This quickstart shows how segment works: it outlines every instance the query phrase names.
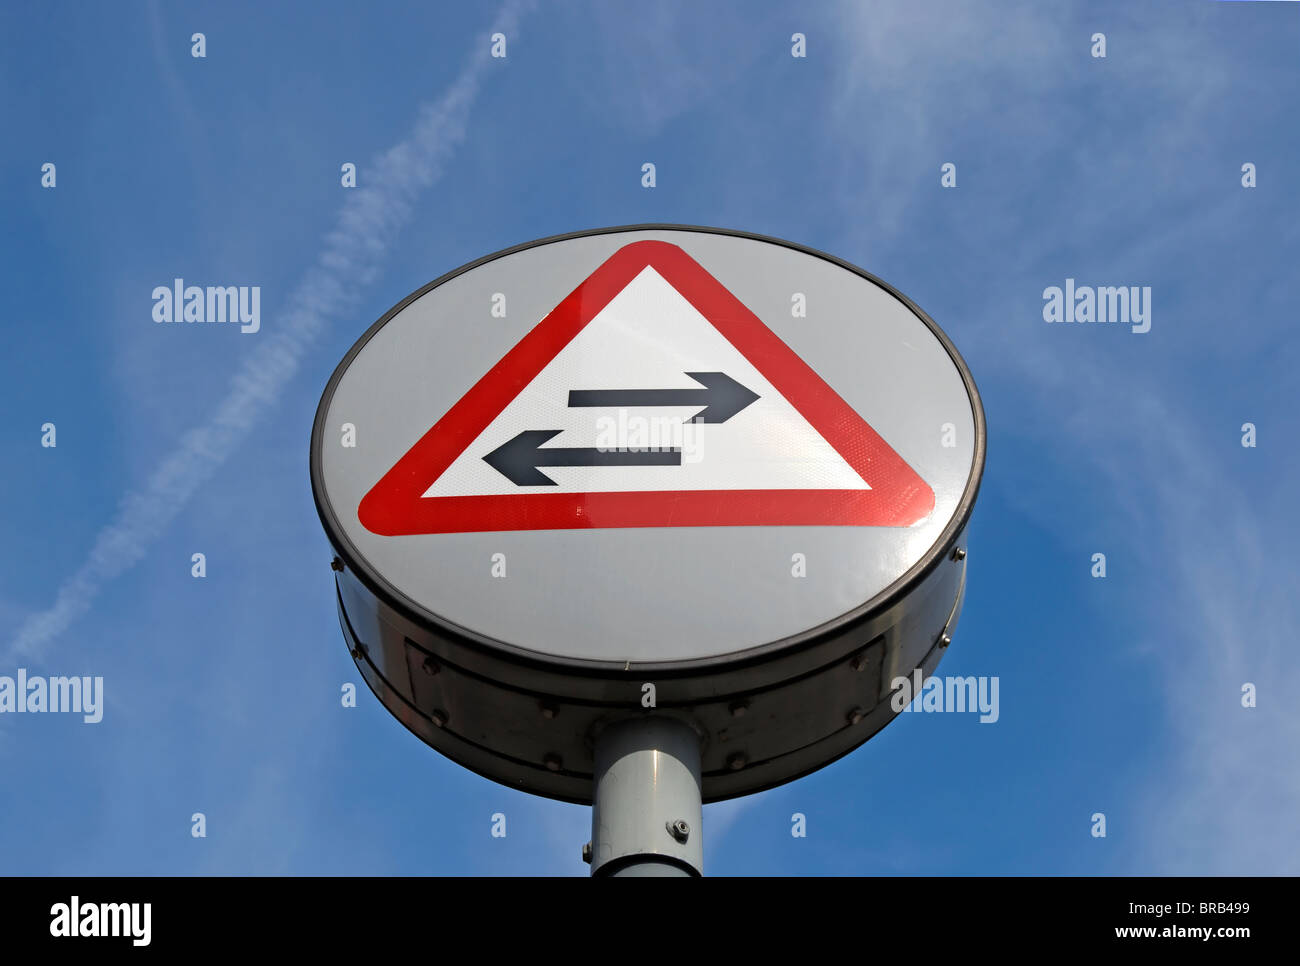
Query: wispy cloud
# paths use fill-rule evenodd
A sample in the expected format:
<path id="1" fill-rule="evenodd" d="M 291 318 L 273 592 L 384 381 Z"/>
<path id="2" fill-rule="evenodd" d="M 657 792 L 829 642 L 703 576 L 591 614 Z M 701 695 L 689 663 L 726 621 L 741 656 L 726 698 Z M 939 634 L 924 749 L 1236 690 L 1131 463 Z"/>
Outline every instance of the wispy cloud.
<path id="1" fill-rule="evenodd" d="M 89 609 L 103 586 L 135 565 L 201 486 L 225 462 L 255 424 L 271 407 L 328 321 L 356 304 L 361 290 L 376 278 L 400 229 L 410 220 L 416 198 L 442 176 L 446 164 L 466 135 L 472 107 L 492 61 L 486 34 L 475 39 L 473 52 L 452 86 L 437 100 L 423 107 L 409 135 L 375 160 L 367 170 L 363 186 L 348 192 L 334 229 L 325 237 L 322 251 L 295 288 L 278 320 L 232 377 L 226 394 L 212 409 L 211 418 L 187 431 L 142 487 L 123 496 L 116 516 L 99 532 L 84 563 L 61 584 L 50 607 L 25 619 L 11 643 L 7 659 L 39 659 L 47 646 Z M 533 6 L 531 0 L 510 0 L 500 10 L 490 30 L 512 35 L 521 17 Z"/>
<path id="2" fill-rule="evenodd" d="M 734 798 L 704 806 L 703 818 L 705 827 L 703 831 L 705 847 L 710 853 L 714 853 L 721 848 L 722 841 L 735 825 L 741 814 L 761 804 L 770 792 L 760 792 L 753 794 Z"/>
<path id="3" fill-rule="evenodd" d="M 977 378 L 1019 401 L 1016 423 L 993 428 L 1030 439 L 1048 461 L 1094 481 L 1126 519 L 1122 557 L 1162 577 L 1160 597 L 1135 603 L 1134 633 L 1161 645 L 1143 649 L 1157 673 L 1171 744 L 1179 751 L 1121 806 L 1136 841 L 1130 871 L 1150 873 L 1295 873 L 1300 867 L 1300 722 L 1286 696 L 1300 691 L 1300 671 L 1287 649 L 1300 613 L 1282 544 L 1271 536 L 1296 511 L 1276 480 L 1247 495 L 1233 478 L 1234 424 L 1208 435 L 1186 405 L 1186 387 L 1151 366 L 1142 337 L 1116 333 L 1133 343 L 1129 355 L 1086 338 L 1071 339 L 1069 350 L 1027 337 L 995 297 L 974 296 L 962 321 L 967 357 L 983 357 Z M 1060 258 L 1141 266 L 1171 280 L 1187 277 L 1187 253 L 1223 213 L 1223 203 L 1195 198 L 1180 211 L 1154 210 L 1150 183 L 1167 160 L 1206 150 L 1229 101 L 1230 57 L 1200 11 L 1173 26 L 1149 10 L 1107 8 L 1106 30 L 1132 47 L 1093 75 L 1085 40 L 1095 25 L 1053 6 L 1012 4 L 991 13 L 956 4 L 933 9 L 934 23 L 916 5 L 847 5 L 854 56 L 831 121 L 850 147 L 845 155 L 870 159 L 870 177 L 843 182 L 848 209 L 870 212 L 869 230 L 846 224 L 852 243 L 877 250 L 900 236 L 903 214 L 924 204 L 937 183 L 938 163 L 963 145 L 994 152 L 996 162 L 1016 165 L 1017 177 L 980 187 L 1003 195 L 990 218 L 970 230 L 972 242 L 1013 246 L 987 288 L 1033 294 L 1055 276 Z M 1110 190 L 1075 207 L 1067 231 L 1026 207 L 1025 198 L 1059 196 L 1062 182 L 1080 172 Z M 1178 351 L 1197 355 L 1199 285 L 1161 289 L 1163 320 L 1184 319 Z M 1080 98 L 1105 104 L 1107 129 L 1131 132 L 1126 139 L 1091 137 L 1081 150 L 1059 130 Z M 1118 419 L 1059 405 L 1064 385 L 1086 386 L 1092 399 L 1124 401 Z M 1052 512 L 1039 521 L 1067 540 L 1076 540 L 1075 521 Z M 885 111 L 892 136 L 875 140 L 859 119 Z M 1248 680 L 1260 687 L 1259 708 L 1242 709 L 1239 688 Z M 924 189 L 900 174 L 928 165 Z M 1127 127 L 1116 122 L 1123 110 L 1134 111 Z"/>
<path id="4" fill-rule="evenodd" d="M 206 126 L 195 108 L 183 82 L 172 61 L 169 40 L 163 20 L 163 13 L 159 0 L 150 0 L 148 12 L 151 42 L 156 66 L 174 113 L 184 130 L 184 141 L 196 179 L 205 189 L 212 181 L 212 158 Z"/>

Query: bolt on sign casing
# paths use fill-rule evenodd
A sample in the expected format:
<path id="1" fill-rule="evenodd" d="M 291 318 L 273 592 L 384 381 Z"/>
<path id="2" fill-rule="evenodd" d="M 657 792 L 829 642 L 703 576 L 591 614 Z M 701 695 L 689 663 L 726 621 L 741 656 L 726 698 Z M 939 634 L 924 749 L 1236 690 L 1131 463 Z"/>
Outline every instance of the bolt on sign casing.
<path id="1" fill-rule="evenodd" d="M 815 770 L 860 745 L 892 719 L 891 681 L 935 668 L 957 624 L 965 587 L 965 535 L 984 464 L 985 422 L 975 382 L 949 339 L 916 305 L 880 280 L 831 256 L 778 239 L 694 226 L 650 225 L 603 229 L 544 239 L 493 254 L 441 277 L 395 306 L 362 336 L 330 378 L 316 415 L 310 451 L 315 504 L 341 567 L 335 574 L 340 624 L 362 674 L 379 699 L 408 729 L 455 762 L 512 787 L 571 802 L 592 802 L 596 734 L 624 719 L 654 713 L 678 720 L 699 735 L 702 798 L 709 802 L 761 790 Z"/>

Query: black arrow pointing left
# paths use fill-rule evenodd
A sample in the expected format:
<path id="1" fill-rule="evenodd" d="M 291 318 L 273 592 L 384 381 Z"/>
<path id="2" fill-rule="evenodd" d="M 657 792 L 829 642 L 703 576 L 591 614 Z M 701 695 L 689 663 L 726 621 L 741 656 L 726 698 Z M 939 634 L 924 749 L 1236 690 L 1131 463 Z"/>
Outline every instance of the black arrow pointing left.
<path id="1" fill-rule="evenodd" d="M 490 465 L 518 486 L 556 486 L 555 482 L 540 471 L 537 467 L 578 466 L 606 467 L 611 466 L 681 466 L 681 450 L 677 448 L 642 451 L 621 451 L 590 448 L 541 448 L 543 444 L 559 434 L 563 430 L 530 430 L 522 432 L 483 458 Z"/>

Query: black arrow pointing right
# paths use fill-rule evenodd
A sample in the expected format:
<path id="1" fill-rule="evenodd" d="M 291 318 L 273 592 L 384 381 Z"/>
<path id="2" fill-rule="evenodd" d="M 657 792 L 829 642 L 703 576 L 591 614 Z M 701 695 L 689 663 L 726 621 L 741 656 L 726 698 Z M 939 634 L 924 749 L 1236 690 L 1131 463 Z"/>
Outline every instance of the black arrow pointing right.
<path id="1" fill-rule="evenodd" d="M 596 407 L 705 406 L 693 419 L 698 422 L 723 423 L 761 397 L 723 372 L 690 372 L 685 374 L 704 387 L 700 389 L 656 389 L 570 390 L 568 403 L 570 407 Z"/>
<path id="2" fill-rule="evenodd" d="M 681 450 L 677 448 L 642 451 L 610 451 L 591 448 L 541 448 L 543 444 L 559 434 L 562 430 L 531 430 L 522 432 L 483 458 L 490 465 L 518 486 L 556 486 L 556 482 L 539 471 L 538 467 L 575 466 L 681 466 Z"/>

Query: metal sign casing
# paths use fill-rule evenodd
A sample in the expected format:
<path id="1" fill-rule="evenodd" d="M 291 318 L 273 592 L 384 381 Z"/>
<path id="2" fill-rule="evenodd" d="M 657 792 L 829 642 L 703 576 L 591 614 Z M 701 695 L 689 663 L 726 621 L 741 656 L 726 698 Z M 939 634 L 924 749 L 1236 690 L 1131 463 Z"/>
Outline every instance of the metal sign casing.
<path id="1" fill-rule="evenodd" d="M 568 801 L 591 803 L 595 737 L 611 723 L 653 707 L 690 725 L 702 738 L 702 799 L 710 802 L 771 787 L 821 767 L 865 741 L 893 718 L 890 682 L 919 668 L 931 674 L 953 633 L 965 589 L 965 533 L 983 469 L 986 425 L 974 381 L 950 340 L 916 305 L 878 279 L 829 255 L 773 238 L 692 226 L 642 225 L 567 234 L 500 251 L 447 274 L 400 302 L 364 334 L 332 375 L 318 408 L 311 441 L 311 478 L 317 509 L 340 564 L 336 577 L 340 623 L 363 676 L 386 707 L 426 743 L 468 768 L 512 787 Z M 689 465 L 685 445 L 602 449 L 592 432 L 653 417 L 693 434 L 700 459 Z M 353 446 L 341 443 L 343 424 L 353 426 Z"/>

